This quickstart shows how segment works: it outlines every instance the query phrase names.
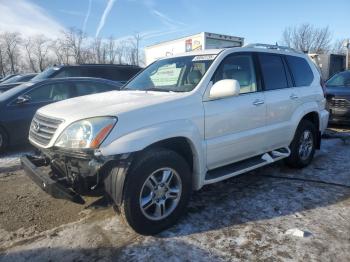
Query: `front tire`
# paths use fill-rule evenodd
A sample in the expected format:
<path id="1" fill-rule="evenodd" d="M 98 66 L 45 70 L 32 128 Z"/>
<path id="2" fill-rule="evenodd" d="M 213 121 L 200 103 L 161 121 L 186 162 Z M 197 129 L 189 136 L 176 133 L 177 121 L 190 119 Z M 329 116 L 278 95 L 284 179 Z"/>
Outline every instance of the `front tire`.
<path id="1" fill-rule="evenodd" d="M 158 148 L 146 151 L 138 158 L 136 163 L 131 168 L 127 175 L 124 188 L 123 201 L 120 207 L 120 212 L 124 222 L 130 226 L 135 232 L 145 235 L 155 234 L 173 225 L 181 216 L 184 212 L 188 203 L 192 187 L 190 168 L 184 158 L 175 152 L 167 149 Z"/>
<path id="2" fill-rule="evenodd" d="M 299 125 L 297 129 L 293 140 L 290 146 L 291 151 L 291 155 L 286 159 L 286 164 L 291 167 L 296 168 L 301 168 L 305 167 L 310 164 L 314 156 L 316 146 L 317 142 L 317 131 L 315 125 L 311 122 L 307 120 L 302 120 Z"/>

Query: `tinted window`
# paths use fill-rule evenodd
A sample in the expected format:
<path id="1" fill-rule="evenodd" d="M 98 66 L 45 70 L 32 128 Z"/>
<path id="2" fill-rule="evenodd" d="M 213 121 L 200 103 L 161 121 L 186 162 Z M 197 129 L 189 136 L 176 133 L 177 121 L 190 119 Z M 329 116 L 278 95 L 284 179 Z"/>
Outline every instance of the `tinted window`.
<path id="1" fill-rule="evenodd" d="M 30 80 L 34 82 L 37 81 L 42 80 L 50 78 L 60 70 L 60 67 L 51 67 L 49 68 L 35 76 L 35 77 Z"/>
<path id="2" fill-rule="evenodd" d="M 350 87 L 350 71 L 344 71 L 346 72 L 342 72 L 335 75 L 327 81 L 326 85 L 329 86 L 345 86 Z"/>
<path id="3" fill-rule="evenodd" d="M 69 83 L 58 83 L 46 84 L 38 87 L 24 94 L 29 96 L 31 102 L 37 102 L 54 101 L 58 101 L 66 99 L 72 97 L 72 83 L 67 82 Z"/>
<path id="4" fill-rule="evenodd" d="M 272 90 L 284 88 L 287 88 L 288 86 L 286 75 L 283 62 L 281 57 L 279 55 L 263 54 L 259 54 L 259 59 L 264 82 L 265 86 L 265 90 Z"/>
<path id="5" fill-rule="evenodd" d="M 299 57 L 291 56 L 286 56 L 287 62 L 289 66 L 295 82 L 295 86 L 297 87 L 310 85 L 313 80 L 314 77 L 309 65 L 305 59 Z"/>
<path id="6" fill-rule="evenodd" d="M 23 77 L 19 80 L 22 82 L 24 82 L 28 81 L 34 77 L 36 75 L 24 75 L 26 76 L 21 76 Z"/>
<path id="7" fill-rule="evenodd" d="M 247 54 L 242 55 L 233 55 L 228 57 L 222 62 L 214 76 L 214 82 L 225 79 L 233 79 L 237 80 L 240 84 L 241 89 L 240 93 L 248 93 L 257 91 L 257 87 L 255 74 L 254 67 L 254 63 L 251 55 Z"/>
<path id="8" fill-rule="evenodd" d="M 117 87 L 114 86 L 106 83 L 92 82 L 75 82 L 76 90 L 78 96 L 82 96 L 92 94 L 103 92 L 111 91 L 113 90 L 117 90 Z"/>
<path id="9" fill-rule="evenodd" d="M 62 67 L 59 72 L 53 77 L 55 78 L 59 78 L 74 77 L 78 77 L 85 76 L 85 74 L 84 76 L 82 71 L 81 73 L 81 68 L 77 67 Z"/>

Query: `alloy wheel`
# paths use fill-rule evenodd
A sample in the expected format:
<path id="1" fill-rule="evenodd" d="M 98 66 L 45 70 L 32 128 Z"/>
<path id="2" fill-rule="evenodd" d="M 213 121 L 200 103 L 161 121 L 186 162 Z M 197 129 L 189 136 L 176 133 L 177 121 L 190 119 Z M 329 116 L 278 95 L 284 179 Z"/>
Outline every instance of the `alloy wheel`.
<path id="1" fill-rule="evenodd" d="M 139 203 L 142 212 L 148 219 L 153 220 L 161 220 L 167 217 L 174 211 L 178 204 L 181 197 L 182 189 L 182 182 L 180 177 L 176 171 L 172 168 L 166 167 L 157 170 L 150 174 L 144 183 L 141 190 Z"/>

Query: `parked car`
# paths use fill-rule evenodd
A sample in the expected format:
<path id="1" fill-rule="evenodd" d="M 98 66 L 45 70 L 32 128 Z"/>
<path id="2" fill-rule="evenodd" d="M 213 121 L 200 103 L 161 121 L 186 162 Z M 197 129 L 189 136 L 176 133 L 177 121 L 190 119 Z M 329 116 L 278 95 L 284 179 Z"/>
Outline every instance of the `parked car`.
<path id="1" fill-rule="evenodd" d="M 11 74 L 7 76 L 6 76 L 0 80 L 0 84 L 5 81 L 9 79 L 18 75 L 19 74 Z"/>
<path id="2" fill-rule="evenodd" d="M 328 123 L 328 114 L 319 72 L 306 55 L 287 48 L 258 44 L 245 47 L 191 52 L 182 55 L 160 59 L 146 68 L 132 80 L 119 92 L 91 95 L 60 102 L 39 109 L 32 122 L 28 140 L 42 153 L 35 156 L 25 156 L 21 158 L 23 169 L 42 189 L 56 197 L 63 197 L 82 203 L 83 188 L 90 190 L 102 187 L 113 201 L 127 224 L 138 233 L 145 234 L 156 233 L 174 224 L 185 210 L 192 190 L 198 190 L 202 187 L 284 159 L 292 167 L 301 168 L 307 166 L 312 160 L 316 149 L 320 148 L 321 135 Z M 40 168 L 51 165 L 55 178 L 51 177 Z"/>
<path id="3" fill-rule="evenodd" d="M 124 84 L 140 71 L 141 69 L 140 67 L 131 65 L 125 65 L 103 64 L 84 64 L 80 65 L 63 65 L 51 67 L 47 69 L 32 79 L 32 81 L 36 81 L 51 78 L 81 77 L 94 77 L 108 79 L 113 81 L 117 81 Z"/>
<path id="4" fill-rule="evenodd" d="M 11 84 L 21 82 L 21 83 L 26 82 L 27 82 L 37 75 L 37 73 L 29 73 L 27 74 L 20 74 L 12 77 L 6 80 L 1 82 L 0 85 L 1 86 L 7 84 Z"/>
<path id="5" fill-rule="evenodd" d="M 35 74 L 33 73 L 34 74 L 30 74 L 18 75 L 13 77 L 1 83 L 0 84 L 0 93 L 2 93 L 8 90 L 24 83 L 27 82 L 37 75 L 35 72 Z"/>
<path id="6" fill-rule="evenodd" d="M 62 100 L 74 97 L 120 89 L 120 84 L 109 80 L 93 78 L 70 78 L 68 79 L 51 79 L 34 82 L 25 83 L 5 92 L 0 95 L 0 151 L 3 151 L 6 147 L 24 143 L 28 141 L 28 134 L 31 121 L 35 113 L 40 107 Z M 88 107 L 91 105 L 79 105 L 79 107 Z"/>
<path id="7" fill-rule="evenodd" d="M 332 77 L 326 82 L 327 104 L 328 109 L 330 113 L 330 117 L 329 122 L 332 124 L 350 124 L 350 71 L 344 71 L 337 74 Z"/>

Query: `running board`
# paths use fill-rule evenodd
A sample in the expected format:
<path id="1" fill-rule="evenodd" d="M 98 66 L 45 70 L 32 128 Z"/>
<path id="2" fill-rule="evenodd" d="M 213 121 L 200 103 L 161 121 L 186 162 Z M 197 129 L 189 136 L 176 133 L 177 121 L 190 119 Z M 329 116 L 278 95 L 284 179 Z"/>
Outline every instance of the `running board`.
<path id="1" fill-rule="evenodd" d="M 224 180 L 231 177 L 236 176 L 269 164 L 273 163 L 289 156 L 290 154 L 290 149 L 287 147 L 275 150 L 244 160 L 228 165 L 211 170 L 206 173 L 204 184 L 209 184 Z"/>

